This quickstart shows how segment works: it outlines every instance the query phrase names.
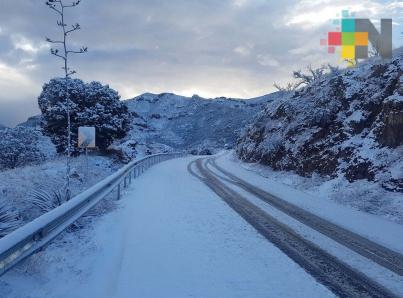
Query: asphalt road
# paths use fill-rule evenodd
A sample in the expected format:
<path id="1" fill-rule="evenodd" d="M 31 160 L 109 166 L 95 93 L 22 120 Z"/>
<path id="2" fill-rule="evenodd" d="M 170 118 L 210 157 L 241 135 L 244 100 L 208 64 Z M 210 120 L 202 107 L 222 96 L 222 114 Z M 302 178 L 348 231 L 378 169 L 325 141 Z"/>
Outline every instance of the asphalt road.
<path id="1" fill-rule="evenodd" d="M 335 257 L 315 244 L 298 235 L 295 231 L 255 205 L 232 188 L 228 187 L 223 181 L 228 182 L 241 188 L 308 226 L 342 244 L 352 250 L 400 275 L 403 273 L 403 256 L 391 250 L 343 228 L 270 194 L 269 193 L 230 173 L 216 164 L 213 158 L 201 158 L 187 165 L 189 172 L 199 179 L 209 187 L 263 236 L 274 244 L 315 278 L 338 296 L 343 297 L 396 297 L 390 291 Z"/>
<path id="2" fill-rule="evenodd" d="M 216 164 L 215 159 L 210 159 L 206 162 L 226 176 L 227 181 L 243 189 L 256 196 L 265 202 L 299 221 L 363 256 L 394 272 L 403 277 L 403 255 L 350 231 L 324 219 L 290 203 L 265 191 L 230 173 Z"/>

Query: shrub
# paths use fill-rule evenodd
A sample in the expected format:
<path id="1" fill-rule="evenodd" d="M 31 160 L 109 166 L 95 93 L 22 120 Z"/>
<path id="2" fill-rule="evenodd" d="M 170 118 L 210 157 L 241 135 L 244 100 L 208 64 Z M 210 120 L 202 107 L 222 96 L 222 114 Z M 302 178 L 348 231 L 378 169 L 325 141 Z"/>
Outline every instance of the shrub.
<path id="1" fill-rule="evenodd" d="M 40 139 L 43 137 L 40 131 L 31 128 L 21 127 L 17 127 L 13 129 L 0 130 L 0 169 L 11 169 L 31 163 L 44 161 L 46 157 L 46 153 L 42 151 L 39 145 Z"/>
<path id="2" fill-rule="evenodd" d="M 99 148 L 104 151 L 110 146 L 115 139 L 120 139 L 125 137 L 130 128 L 130 113 L 127 107 L 123 102 L 119 101 L 120 97 L 116 91 L 98 82 L 85 83 L 81 80 L 77 79 L 69 79 L 68 84 L 72 133 L 71 144 L 74 152 L 78 152 L 77 144 L 78 132 L 78 126 L 92 126 L 96 127 L 96 141 Z M 42 127 L 45 134 L 50 136 L 59 153 L 64 152 L 67 147 L 67 106 L 65 86 L 66 82 L 65 79 L 55 78 L 43 86 L 43 90 L 38 99 L 39 106 L 43 114 Z"/>

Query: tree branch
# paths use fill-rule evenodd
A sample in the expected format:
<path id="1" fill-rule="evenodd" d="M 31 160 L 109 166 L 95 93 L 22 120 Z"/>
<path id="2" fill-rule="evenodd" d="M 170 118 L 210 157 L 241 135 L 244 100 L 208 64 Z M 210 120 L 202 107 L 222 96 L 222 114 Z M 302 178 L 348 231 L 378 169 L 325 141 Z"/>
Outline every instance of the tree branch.
<path id="1" fill-rule="evenodd" d="M 69 8 L 77 6 L 79 3 L 80 5 L 81 0 L 77 0 L 79 1 L 73 2 L 69 5 L 63 5 L 63 8 Z"/>
<path id="2" fill-rule="evenodd" d="M 51 48 L 50 50 L 51 54 L 61 58 L 64 60 L 66 60 L 66 57 L 59 54 L 59 50 L 57 49 L 55 49 Z"/>
<path id="3" fill-rule="evenodd" d="M 58 43 L 63 44 L 63 41 L 59 41 L 53 40 L 49 38 L 46 38 L 46 41 L 50 43 Z"/>
<path id="4" fill-rule="evenodd" d="M 77 51 L 73 50 L 68 50 L 67 53 L 78 54 L 86 53 L 88 51 L 88 47 L 82 47 L 81 49 Z"/>
<path id="5" fill-rule="evenodd" d="M 57 23 L 58 26 L 62 27 L 66 27 L 68 25 L 64 23 L 63 22 L 58 20 Z"/>
<path id="6" fill-rule="evenodd" d="M 74 25 L 72 25 L 72 29 L 66 31 L 65 33 L 66 35 L 74 31 L 79 30 L 81 29 L 80 25 L 77 23 Z"/>
<path id="7" fill-rule="evenodd" d="M 49 5 L 49 8 L 55 11 L 60 15 L 62 15 L 62 12 L 53 6 L 51 5 Z"/>

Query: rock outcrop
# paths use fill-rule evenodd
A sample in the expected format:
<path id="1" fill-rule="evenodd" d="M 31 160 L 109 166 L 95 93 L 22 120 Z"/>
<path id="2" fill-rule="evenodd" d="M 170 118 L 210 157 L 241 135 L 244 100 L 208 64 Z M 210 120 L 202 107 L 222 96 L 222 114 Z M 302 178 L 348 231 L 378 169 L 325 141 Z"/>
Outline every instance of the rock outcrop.
<path id="1" fill-rule="evenodd" d="M 402 90 L 403 56 L 401 50 L 393 59 L 386 61 L 375 59 L 361 63 L 355 68 L 350 68 L 335 74 L 330 74 L 292 93 L 284 93 L 280 99 L 269 103 L 248 128 L 238 141 L 236 151 L 240 158 L 246 161 L 257 162 L 270 166 L 276 170 L 291 170 L 303 176 L 310 176 L 314 173 L 318 173 L 322 176 L 332 178 L 342 175 L 351 182 L 362 179 L 373 181 L 392 191 L 403 192 L 403 95 Z"/>

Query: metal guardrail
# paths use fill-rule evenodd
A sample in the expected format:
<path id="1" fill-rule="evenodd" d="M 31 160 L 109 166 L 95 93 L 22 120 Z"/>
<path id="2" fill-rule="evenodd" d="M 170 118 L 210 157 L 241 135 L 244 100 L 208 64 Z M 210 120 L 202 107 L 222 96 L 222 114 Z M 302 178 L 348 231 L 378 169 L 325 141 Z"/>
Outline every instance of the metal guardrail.
<path id="1" fill-rule="evenodd" d="M 30 256 L 42 248 L 72 224 L 79 218 L 97 204 L 101 200 L 114 190 L 117 189 L 117 193 L 118 199 L 120 199 L 122 186 L 125 189 L 131 181 L 153 165 L 163 161 L 175 158 L 183 157 L 184 153 L 168 153 L 162 154 L 150 155 L 139 160 L 133 161 L 115 173 L 70 200 L 64 204 L 46 213 L 29 223 L 14 231 L 0 240 L 0 276 L 5 273 L 21 261 Z"/>

